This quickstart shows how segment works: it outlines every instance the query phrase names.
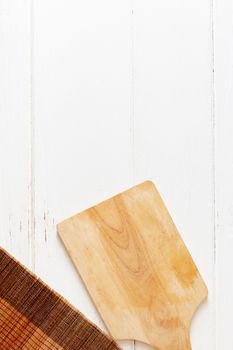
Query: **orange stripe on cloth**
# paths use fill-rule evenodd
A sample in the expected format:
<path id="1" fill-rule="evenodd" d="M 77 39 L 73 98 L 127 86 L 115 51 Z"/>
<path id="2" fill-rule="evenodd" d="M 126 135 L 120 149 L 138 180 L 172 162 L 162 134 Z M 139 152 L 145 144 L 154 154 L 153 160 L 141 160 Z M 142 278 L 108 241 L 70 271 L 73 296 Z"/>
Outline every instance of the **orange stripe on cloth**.
<path id="1" fill-rule="evenodd" d="M 51 350 L 55 349 L 60 350 L 64 349 L 55 342 L 19 312 L 15 309 L 5 300 L 0 298 L 0 339 L 1 349 L 9 349 L 16 350 L 14 349 L 31 350 L 36 349 L 47 350 Z"/>
<path id="2" fill-rule="evenodd" d="M 18 262 L 5 251 L 0 248 L 0 350 L 7 350 L 14 349 L 37 350 L 41 349 L 48 350 L 53 349 L 76 350 L 119 350 L 119 348 L 113 339 L 103 333 L 99 328 L 89 321 L 77 310 L 73 307 L 63 298 L 55 292 Z"/>

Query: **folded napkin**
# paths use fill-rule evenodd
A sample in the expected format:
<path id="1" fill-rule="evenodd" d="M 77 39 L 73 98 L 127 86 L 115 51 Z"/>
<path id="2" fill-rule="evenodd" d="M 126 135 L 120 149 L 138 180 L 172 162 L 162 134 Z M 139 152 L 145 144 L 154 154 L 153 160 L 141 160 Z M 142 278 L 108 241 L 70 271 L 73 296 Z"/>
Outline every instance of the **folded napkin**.
<path id="1" fill-rule="evenodd" d="M 55 349 L 62 350 L 120 350 L 115 341 L 106 335 L 92 323 L 87 320 L 82 314 L 69 304 L 66 300 L 50 289 L 50 288 L 13 258 L 4 250 L 0 248 L 0 350 L 13 350 L 17 349 L 24 350 L 51 350 Z"/>

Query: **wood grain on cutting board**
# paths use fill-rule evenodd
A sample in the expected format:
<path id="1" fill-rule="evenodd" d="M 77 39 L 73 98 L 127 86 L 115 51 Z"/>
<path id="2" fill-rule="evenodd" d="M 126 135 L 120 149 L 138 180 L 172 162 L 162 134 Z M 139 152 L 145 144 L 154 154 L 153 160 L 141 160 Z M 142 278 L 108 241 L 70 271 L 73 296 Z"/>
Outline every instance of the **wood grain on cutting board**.
<path id="1" fill-rule="evenodd" d="M 117 339 L 134 339 L 139 340 L 163 350 L 184 350 L 191 349 L 189 337 L 189 329 L 192 317 L 197 307 L 207 297 L 207 289 L 166 208 L 158 192 L 152 182 L 147 181 L 66 220 L 58 225 L 58 232 L 65 246 L 88 289 L 101 315 L 112 335 Z"/>

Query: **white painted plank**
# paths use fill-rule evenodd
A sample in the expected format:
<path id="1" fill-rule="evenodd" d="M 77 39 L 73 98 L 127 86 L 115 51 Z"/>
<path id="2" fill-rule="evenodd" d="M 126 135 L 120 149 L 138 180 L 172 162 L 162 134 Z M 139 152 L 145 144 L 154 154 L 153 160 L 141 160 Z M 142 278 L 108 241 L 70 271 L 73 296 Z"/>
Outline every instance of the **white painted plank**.
<path id="1" fill-rule="evenodd" d="M 130 25 L 130 6 L 128 1 L 101 0 L 97 1 L 92 0 L 82 1 L 42 0 L 34 3 L 34 57 L 35 131 L 36 237 L 36 272 L 47 282 L 66 297 L 89 318 L 103 328 L 103 324 L 90 298 L 59 240 L 55 228 L 56 223 L 75 213 L 132 185 L 132 172 L 130 126 L 130 96 L 131 92 L 130 41 L 131 30 Z M 123 349 L 132 349 L 133 342 L 123 342 Z"/>
<path id="2" fill-rule="evenodd" d="M 0 46 L 1 50 L 0 59 L 0 155 L 1 162 L 0 175 L 0 245 L 9 251 L 30 267 L 32 261 L 31 257 L 30 206 L 30 95 L 30 0 L 5 0 L 0 2 Z"/>
<path id="3" fill-rule="evenodd" d="M 212 167 L 211 78 L 211 42 L 210 3 L 199 0 L 195 1 L 156 1 L 152 0 L 140 1 L 135 0 L 134 11 L 134 106 L 135 179 L 137 183 L 147 178 L 154 180 L 166 203 L 181 233 L 209 288 L 209 297 L 208 302 L 204 303 L 194 319 L 191 331 L 191 340 L 193 349 L 204 350 L 214 348 L 214 328 L 213 315 L 214 305 L 213 282 L 213 231 L 212 184 L 213 180 Z M 150 347 L 137 343 L 137 350 L 147 349 Z"/>
<path id="4" fill-rule="evenodd" d="M 231 334 L 231 330 L 233 307 L 232 294 L 233 296 L 233 256 L 232 252 L 233 244 L 233 164 L 233 100 L 232 96 L 233 90 L 233 49 L 232 45 L 233 35 L 232 29 L 233 23 L 233 1 L 225 0 L 220 1 L 216 0 L 215 3 L 215 81 L 216 101 L 215 105 L 216 123 L 216 211 L 217 217 L 216 244 L 216 260 L 217 272 L 216 270 L 217 304 L 216 311 L 217 349 L 233 349 L 233 338 Z"/>

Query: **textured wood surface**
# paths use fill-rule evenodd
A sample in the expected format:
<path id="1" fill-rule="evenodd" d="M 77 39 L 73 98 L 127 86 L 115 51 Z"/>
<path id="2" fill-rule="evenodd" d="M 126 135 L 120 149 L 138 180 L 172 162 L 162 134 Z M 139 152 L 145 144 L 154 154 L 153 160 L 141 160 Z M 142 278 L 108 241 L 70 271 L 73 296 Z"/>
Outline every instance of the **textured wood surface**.
<path id="1" fill-rule="evenodd" d="M 64 244 L 87 287 L 101 315 L 112 335 L 117 339 L 134 339 L 142 341 L 162 350 L 190 350 L 189 329 L 192 317 L 196 309 L 207 295 L 207 289 L 164 204 L 160 196 L 152 182 L 147 181 L 93 207 L 65 221 L 58 225 L 58 232 Z"/>

